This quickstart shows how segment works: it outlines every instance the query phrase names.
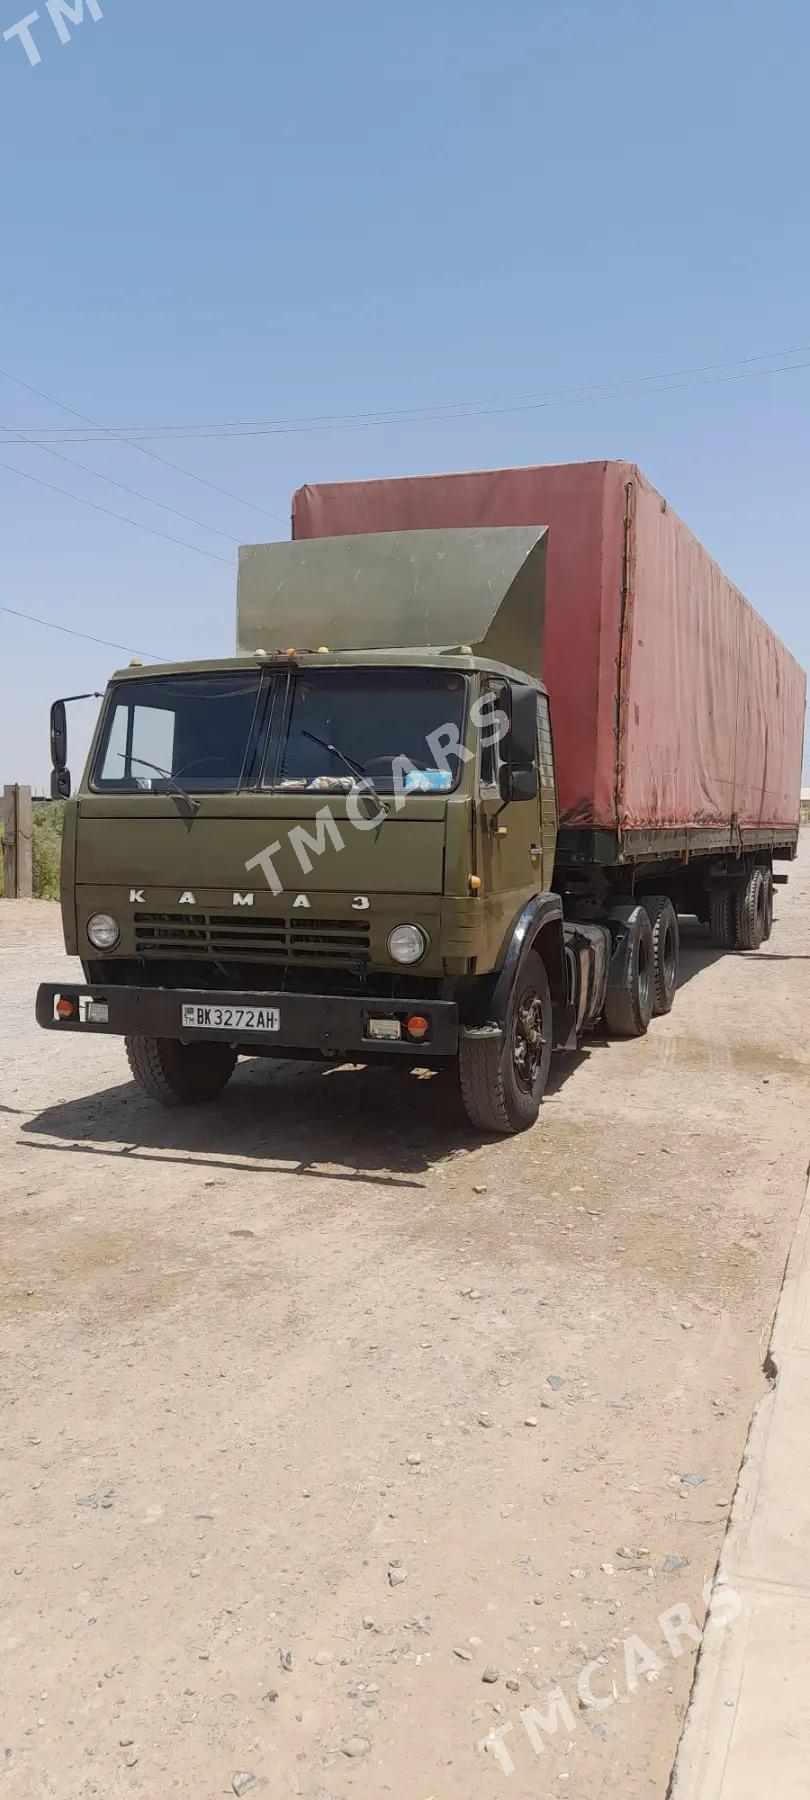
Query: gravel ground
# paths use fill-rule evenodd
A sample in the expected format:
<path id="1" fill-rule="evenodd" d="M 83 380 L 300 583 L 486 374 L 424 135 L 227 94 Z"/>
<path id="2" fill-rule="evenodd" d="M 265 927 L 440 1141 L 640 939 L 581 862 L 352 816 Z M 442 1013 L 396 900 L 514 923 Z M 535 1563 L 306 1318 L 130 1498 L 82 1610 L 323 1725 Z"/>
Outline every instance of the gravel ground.
<path id="1" fill-rule="evenodd" d="M 657 1616 L 678 1601 L 703 1618 L 701 1594 L 718 1556 L 803 1185 L 810 1135 L 810 836 L 806 834 L 769 943 L 755 956 L 715 954 L 697 924 L 684 924 L 684 982 L 673 1013 L 638 1043 L 601 1043 L 560 1062 L 537 1129 L 516 1141 L 478 1142 L 464 1125 L 449 1076 L 245 1062 L 221 1101 L 204 1111 L 161 1114 L 134 1089 L 116 1040 L 57 1041 L 32 1023 L 36 981 L 68 974 L 55 907 L 0 902 L 0 1011 L 5 1037 L 0 1104 L 1 1374 L 4 1410 L 0 1793 L 4 1800 L 250 1795 L 458 1800 L 495 1795 L 664 1800 L 692 1675 L 694 1644 L 672 1657 Z M 559 1686 L 571 1710 L 552 1737 L 520 1716 Z M 612 1706 L 581 1707 L 576 1682 L 584 1665 L 601 1657 L 592 1688 Z M 478 1745 L 503 1725 L 502 1753 Z"/>

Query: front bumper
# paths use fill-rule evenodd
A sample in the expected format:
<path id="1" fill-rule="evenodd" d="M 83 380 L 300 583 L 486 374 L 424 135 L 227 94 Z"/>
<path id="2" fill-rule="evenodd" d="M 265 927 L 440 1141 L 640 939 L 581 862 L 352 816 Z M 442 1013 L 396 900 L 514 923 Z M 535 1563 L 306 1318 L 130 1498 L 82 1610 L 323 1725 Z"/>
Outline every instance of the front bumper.
<path id="1" fill-rule="evenodd" d="M 36 1022 L 47 1031 L 70 1032 L 237 1043 L 245 1053 L 295 1054 L 301 1050 L 316 1050 L 330 1056 L 352 1054 L 360 1060 L 378 1052 L 404 1055 L 453 1056 L 458 1049 L 459 1023 L 457 1004 L 446 1001 L 377 1001 L 356 997 L 266 991 L 253 993 L 115 986 L 42 984 L 37 992 Z M 222 1009 L 275 1008 L 280 1012 L 280 1029 L 276 1034 L 213 1027 L 189 1034 L 181 1025 L 184 1004 Z M 368 1028 L 371 1019 L 400 1019 L 404 1038 L 396 1041 L 371 1037 Z M 429 1036 L 416 1042 L 404 1036 L 407 1018 L 418 1014 L 429 1021 Z M 59 1000 L 72 1002 L 73 1015 L 62 1019 L 55 1010 Z M 93 1002 L 106 1006 L 107 1017 L 100 1017 Z"/>

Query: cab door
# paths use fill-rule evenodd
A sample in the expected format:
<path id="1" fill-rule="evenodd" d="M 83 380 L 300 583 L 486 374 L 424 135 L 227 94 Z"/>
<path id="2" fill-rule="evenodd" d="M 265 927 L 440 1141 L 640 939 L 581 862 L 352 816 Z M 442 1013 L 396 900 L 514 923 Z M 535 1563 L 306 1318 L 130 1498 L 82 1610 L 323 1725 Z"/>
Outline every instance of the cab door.
<path id="1" fill-rule="evenodd" d="M 558 826 L 558 807 L 555 763 L 548 696 L 544 694 L 538 694 L 538 773 L 539 779 L 541 864 L 543 890 L 548 891 L 552 885 Z"/>
<path id="2" fill-rule="evenodd" d="M 540 781 L 535 799 L 504 803 L 500 794 L 499 775 L 501 763 L 499 742 L 487 743 L 492 734 L 485 728 L 481 734 L 479 778 L 479 817 L 483 895 L 495 931 L 504 934 L 531 895 L 543 890 L 542 787 Z M 482 682 L 482 697 L 501 712 L 506 709 L 506 684 L 493 677 Z"/>

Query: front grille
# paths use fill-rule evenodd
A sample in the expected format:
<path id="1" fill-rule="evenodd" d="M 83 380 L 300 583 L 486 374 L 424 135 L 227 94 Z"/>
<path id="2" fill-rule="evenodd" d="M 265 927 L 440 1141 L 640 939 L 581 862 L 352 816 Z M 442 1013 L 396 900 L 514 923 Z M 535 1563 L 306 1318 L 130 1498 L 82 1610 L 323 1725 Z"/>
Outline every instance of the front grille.
<path id="1" fill-rule="evenodd" d="M 163 913 L 135 913 L 135 941 L 137 954 L 151 959 L 160 957 L 287 964 L 323 963 L 340 966 L 366 965 L 369 956 L 370 932 L 367 921 L 272 917 L 246 917 L 192 912 L 179 914 Z"/>

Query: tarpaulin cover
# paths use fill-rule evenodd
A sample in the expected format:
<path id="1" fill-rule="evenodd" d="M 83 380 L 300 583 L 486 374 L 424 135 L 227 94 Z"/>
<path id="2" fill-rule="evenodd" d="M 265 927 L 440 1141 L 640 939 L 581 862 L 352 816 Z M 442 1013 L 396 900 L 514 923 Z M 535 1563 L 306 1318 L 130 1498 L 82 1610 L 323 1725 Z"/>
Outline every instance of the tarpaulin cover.
<path id="1" fill-rule="evenodd" d="M 525 525 L 548 526 L 544 678 L 551 697 L 561 821 L 613 830 L 700 826 L 793 826 L 798 819 L 806 676 L 798 663 L 634 465 L 621 462 L 597 462 L 510 470 L 304 487 L 293 496 L 294 538 L 453 527 Z"/>

